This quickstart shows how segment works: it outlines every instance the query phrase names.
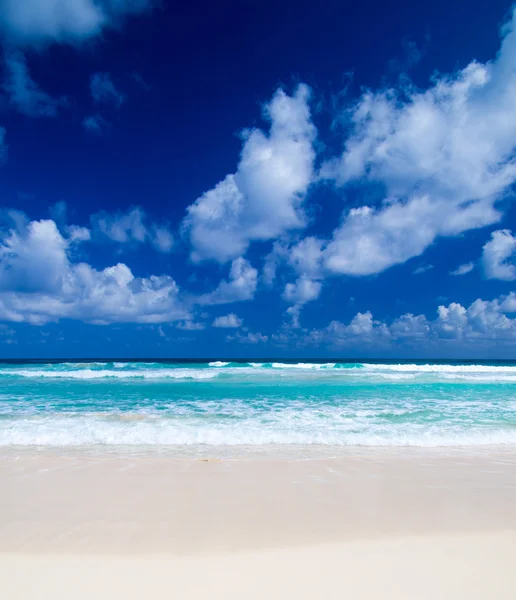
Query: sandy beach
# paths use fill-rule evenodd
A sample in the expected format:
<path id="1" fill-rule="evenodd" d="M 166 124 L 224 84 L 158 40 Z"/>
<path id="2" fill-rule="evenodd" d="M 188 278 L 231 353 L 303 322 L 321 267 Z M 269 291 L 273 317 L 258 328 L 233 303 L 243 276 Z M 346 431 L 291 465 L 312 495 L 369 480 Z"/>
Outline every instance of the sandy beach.
<path id="1" fill-rule="evenodd" d="M 415 452 L 403 450 L 340 455 L 333 458 L 237 457 L 220 458 L 210 455 L 182 459 L 154 456 L 92 455 L 10 450 L 0 456 L 0 577 L 8 599 L 111 598 L 315 598 L 514 598 L 516 594 L 516 456 L 510 451 L 444 454 L 435 451 Z"/>

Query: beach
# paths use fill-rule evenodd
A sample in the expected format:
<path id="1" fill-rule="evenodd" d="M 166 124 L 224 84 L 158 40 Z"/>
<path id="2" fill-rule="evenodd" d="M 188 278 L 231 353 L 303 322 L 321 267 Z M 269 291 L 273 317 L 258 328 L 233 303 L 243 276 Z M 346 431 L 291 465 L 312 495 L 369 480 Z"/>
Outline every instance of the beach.
<path id="1" fill-rule="evenodd" d="M 0 600 L 516 600 L 516 2 L 361 2 L 109 0 L 0 0 L 1 99 L 0 160 L 3 205 L 0 211 Z"/>
<path id="2" fill-rule="evenodd" d="M 0 579 L 9 599 L 48 598 L 248 598 L 323 597 L 334 598 L 515 598 L 516 576 L 513 566 L 516 549 L 516 457 L 510 449 L 458 450 L 450 455 L 437 450 L 381 449 L 370 452 L 335 449 L 335 457 L 289 458 L 276 451 L 266 457 L 216 458 L 216 449 L 205 448 L 204 456 L 178 459 L 154 454 L 125 455 L 117 451 L 94 455 L 77 450 L 64 453 L 45 450 L 4 451 L 0 459 Z"/>
<path id="3" fill-rule="evenodd" d="M 89 361 L 0 365 L 0 582 L 8 600 L 175 598 L 198 600 L 216 598 L 353 598 L 510 599 L 516 598 L 516 428 L 516 363 L 384 363 L 210 362 L 202 363 Z"/>

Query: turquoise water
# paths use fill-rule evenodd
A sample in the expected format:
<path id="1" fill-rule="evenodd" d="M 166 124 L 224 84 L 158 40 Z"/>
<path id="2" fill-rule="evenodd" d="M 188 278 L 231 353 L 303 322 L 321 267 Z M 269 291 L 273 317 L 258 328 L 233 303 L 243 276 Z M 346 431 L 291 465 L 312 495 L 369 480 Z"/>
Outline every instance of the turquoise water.
<path id="1" fill-rule="evenodd" d="M 87 447 L 120 446 L 177 446 L 205 444 L 213 446 L 314 444 L 348 446 L 470 446 L 516 444 L 516 365 L 497 364 L 295 363 L 221 363 L 184 364 L 96 362 L 92 363 L 26 364 L 0 365 L 0 446 Z"/>

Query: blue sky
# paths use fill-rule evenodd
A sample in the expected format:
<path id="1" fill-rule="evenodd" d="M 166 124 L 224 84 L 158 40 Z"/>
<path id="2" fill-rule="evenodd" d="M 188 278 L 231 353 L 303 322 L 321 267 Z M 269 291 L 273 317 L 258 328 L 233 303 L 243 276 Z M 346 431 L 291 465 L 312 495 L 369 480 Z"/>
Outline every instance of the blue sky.
<path id="1" fill-rule="evenodd" d="M 410 2 L 274 1 L 178 2 L 135 0 L 0 0 L 0 28 L 2 59 L 0 141 L 2 209 L 0 213 L 0 357 L 302 357 L 514 357 L 516 346 L 516 245 L 514 193 L 516 174 L 516 17 L 510 2 Z"/>

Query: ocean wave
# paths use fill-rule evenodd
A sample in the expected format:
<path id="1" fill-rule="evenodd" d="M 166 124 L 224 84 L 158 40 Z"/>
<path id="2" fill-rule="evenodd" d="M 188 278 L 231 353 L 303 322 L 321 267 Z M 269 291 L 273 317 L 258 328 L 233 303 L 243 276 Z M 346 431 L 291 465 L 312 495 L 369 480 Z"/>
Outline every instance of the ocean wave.
<path id="1" fill-rule="evenodd" d="M 336 367 L 336 363 L 288 363 L 272 362 L 272 368 L 277 369 L 312 369 L 316 370 L 323 369 L 331 369 Z"/>
<path id="2" fill-rule="evenodd" d="M 0 377 L 94 380 L 102 379 L 191 380 L 209 380 L 219 377 L 233 381 L 264 381 L 268 379 L 280 378 L 285 381 L 311 381 L 323 385 L 326 380 L 340 385 L 353 384 L 358 381 L 389 385 L 404 382 L 408 385 L 411 381 L 451 383 L 458 382 L 486 384 L 491 383 L 516 383 L 516 366 L 500 365 L 412 364 L 353 363 L 263 362 L 238 363 L 222 361 L 213 361 L 205 364 L 168 364 L 136 362 L 90 363 L 67 363 L 44 365 L 34 365 L 4 366 L 0 368 Z"/>
<path id="3" fill-rule="evenodd" d="M 12 369 L 2 374 L 6 375 L 28 378 L 71 379 L 89 380 L 114 378 L 112 379 L 178 379 L 201 380 L 212 379 L 218 376 L 217 372 L 213 372 L 208 370 L 186 369 L 177 368 L 177 369 L 120 370 L 107 369 L 95 370 L 89 369 L 69 371 L 53 371 L 26 369 Z"/>
<path id="4" fill-rule="evenodd" d="M 366 363 L 361 366 L 367 370 L 372 371 L 420 372 L 418 373 L 471 373 L 511 373 L 516 375 L 516 366 L 505 365 L 492 365 L 470 364 L 466 365 L 434 364 L 377 364 Z"/>
<path id="5" fill-rule="evenodd" d="M 303 445 L 342 446 L 445 447 L 496 445 L 516 445 L 516 429 L 505 428 L 477 430 L 451 427 L 430 428 L 423 433 L 419 428 L 405 424 L 387 429 L 380 427 L 354 431 L 352 427 L 347 430 L 333 427 L 314 427 L 297 430 L 286 426 L 265 427 L 259 422 L 242 423 L 237 427 L 195 422 L 189 425 L 179 421 L 159 419 L 148 419 L 141 415 L 127 415 L 123 417 L 65 417 L 24 419 L 14 422 L 0 433 L 0 446 L 40 446 L 53 447 L 76 446 L 180 446 L 201 445 L 224 446 Z"/>
<path id="6" fill-rule="evenodd" d="M 501 373 L 492 374 L 491 372 L 485 373 L 480 372 L 478 373 L 444 373 L 440 374 L 443 380 L 452 381 L 467 381 L 477 383 L 516 383 L 516 372 L 512 375 Z"/>
<path id="7" fill-rule="evenodd" d="M 46 366 L 49 368 L 61 368 L 65 367 L 81 368 L 102 367 L 107 366 L 108 362 L 99 362 L 96 361 L 92 362 L 72 362 L 60 363 L 54 364 L 50 363 Z"/>

